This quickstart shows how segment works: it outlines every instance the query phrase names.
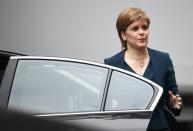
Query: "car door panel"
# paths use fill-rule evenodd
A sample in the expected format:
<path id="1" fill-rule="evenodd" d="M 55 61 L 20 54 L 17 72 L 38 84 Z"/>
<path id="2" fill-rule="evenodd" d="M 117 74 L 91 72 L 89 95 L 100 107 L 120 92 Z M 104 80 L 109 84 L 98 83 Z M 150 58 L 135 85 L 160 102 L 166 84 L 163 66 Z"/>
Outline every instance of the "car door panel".
<path id="1" fill-rule="evenodd" d="M 39 117 L 43 117 L 47 119 L 51 119 L 61 121 L 73 123 L 84 126 L 90 127 L 94 129 L 98 129 L 108 131 L 145 131 L 147 128 L 152 112 L 150 111 L 135 111 L 129 110 L 131 111 L 120 111 L 100 112 L 96 113 L 92 112 L 87 113 L 65 114 L 54 114 L 36 115 Z"/>

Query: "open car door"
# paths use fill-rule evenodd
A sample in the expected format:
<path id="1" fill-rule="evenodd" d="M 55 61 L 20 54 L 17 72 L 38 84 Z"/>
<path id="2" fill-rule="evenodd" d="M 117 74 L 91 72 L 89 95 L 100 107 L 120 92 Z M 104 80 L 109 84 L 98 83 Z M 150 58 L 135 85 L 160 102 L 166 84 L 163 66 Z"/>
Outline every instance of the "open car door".
<path id="1" fill-rule="evenodd" d="M 24 112 L 43 118 L 63 121 L 67 121 L 89 127 L 98 128 L 101 130 L 122 131 L 145 131 L 151 118 L 152 113 L 158 102 L 161 96 L 163 91 L 161 87 L 151 81 L 133 73 L 114 67 L 103 64 L 95 63 L 93 62 L 67 58 L 45 57 L 19 56 L 12 56 L 9 61 L 2 81 L 0 92 L 0 108 L 6 110 L 15 110 Z"/>

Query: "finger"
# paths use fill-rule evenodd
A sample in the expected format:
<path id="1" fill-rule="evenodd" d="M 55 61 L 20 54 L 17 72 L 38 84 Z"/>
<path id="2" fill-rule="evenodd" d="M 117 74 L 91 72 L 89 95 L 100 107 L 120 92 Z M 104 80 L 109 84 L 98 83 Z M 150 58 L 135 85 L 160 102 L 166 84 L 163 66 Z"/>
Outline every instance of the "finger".
<path id="1" fill-rule="evenodd" d="M 181 101 L 181 97 L 179 96 L 174 96 L 176 95 L 172 96 L 176 99 L 180 99 Z"/>
<path id="2" fill-rule="evenodd" d="M 181 97 L 176 98 L 179 100 L 177 101 L 181 101 L 182 100 Z"/>
<path id="3" fill-rule="evenodd" d="M 181 105 L 181 103 L 177 103 L 179 104 L 175 104 L 173 107 L 173 108 L 178 109 L 180 109 Z"/>
<path id="4" fill-rule="evenodd" d="M 181 98 L 177 98 L 173 97 L 175 98 L 173 99 L 175 103 L 177 103 L 181 102 Z"/>
<path id="5" fill-rule="evenodd" d="M 174 95 L 173 100 L 177 102 L 181 102 L 182 101 L 181 97 L 177 97 L 175 96 Z"/>
<path id="6" fill-rule="evenodd" d="M 178 102 L 178 105 L 182 105 L 182 102 Z"/>
<path id="7" fill-rule="evenodd" d="M 180 106 L 176 106 L 176 109 L 180 109 Z"/>
<path id="8" fill-rule="evenodd" d="M 180 106 L 178 105 L 173 106 L 174 109 L 180 109 Z"/>
<path id="9" fill-rule="evenodd" d="M 170 91 L 168 91 L 169 94 L 172 98 L 174 96 L 172 92 Z"/>
<path id="10" fill-rule="evenodd" d="M 178 100 L 180 98 L 181 100 L 181 97 L 179 95 L 175 95 L 175 96 Z"/>

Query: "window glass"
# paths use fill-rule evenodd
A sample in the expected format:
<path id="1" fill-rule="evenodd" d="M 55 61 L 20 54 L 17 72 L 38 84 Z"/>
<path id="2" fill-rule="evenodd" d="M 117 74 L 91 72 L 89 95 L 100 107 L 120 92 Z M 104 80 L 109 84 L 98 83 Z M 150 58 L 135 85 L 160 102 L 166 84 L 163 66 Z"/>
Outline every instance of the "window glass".
<path id="1" fill-rule="evenodd" d="M 96 111 L 100 110 L 100 108 L 108 70 L 104 68 L 99 67 L 85 64 L 57 61 L 35 60 L 20 60 L 18 65 L 13 83 L 12 89 L 9 102 L 8 107 L 12 109 L 23 110 L 36 113 L 53 113 L 68 112 L 91 111 Z"/>
<path id="2" fill-rule="evenodd" d="M 150 101 L 153 96 L 153 91 L 154 93 L 152 86 L 145 82 L 129 75 L 124 74 L 119 72 L 113 71 L 113 72 L 109 88 L 106 103 L 105 110 L 128 110 L 142 109 L 146 109 L 146 108 L 150 102 Z"/>

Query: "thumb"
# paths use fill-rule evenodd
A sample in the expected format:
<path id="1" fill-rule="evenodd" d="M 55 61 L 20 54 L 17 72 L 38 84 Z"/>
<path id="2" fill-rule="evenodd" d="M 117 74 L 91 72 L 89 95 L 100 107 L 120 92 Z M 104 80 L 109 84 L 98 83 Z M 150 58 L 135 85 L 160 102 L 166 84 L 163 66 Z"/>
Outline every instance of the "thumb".
<path id="1" fill-rule="evenodd" d="M 170 91 L 168 91 L 168 94 L 171 96 L 169 97 L 174 97 L 173 93 Z"/>

